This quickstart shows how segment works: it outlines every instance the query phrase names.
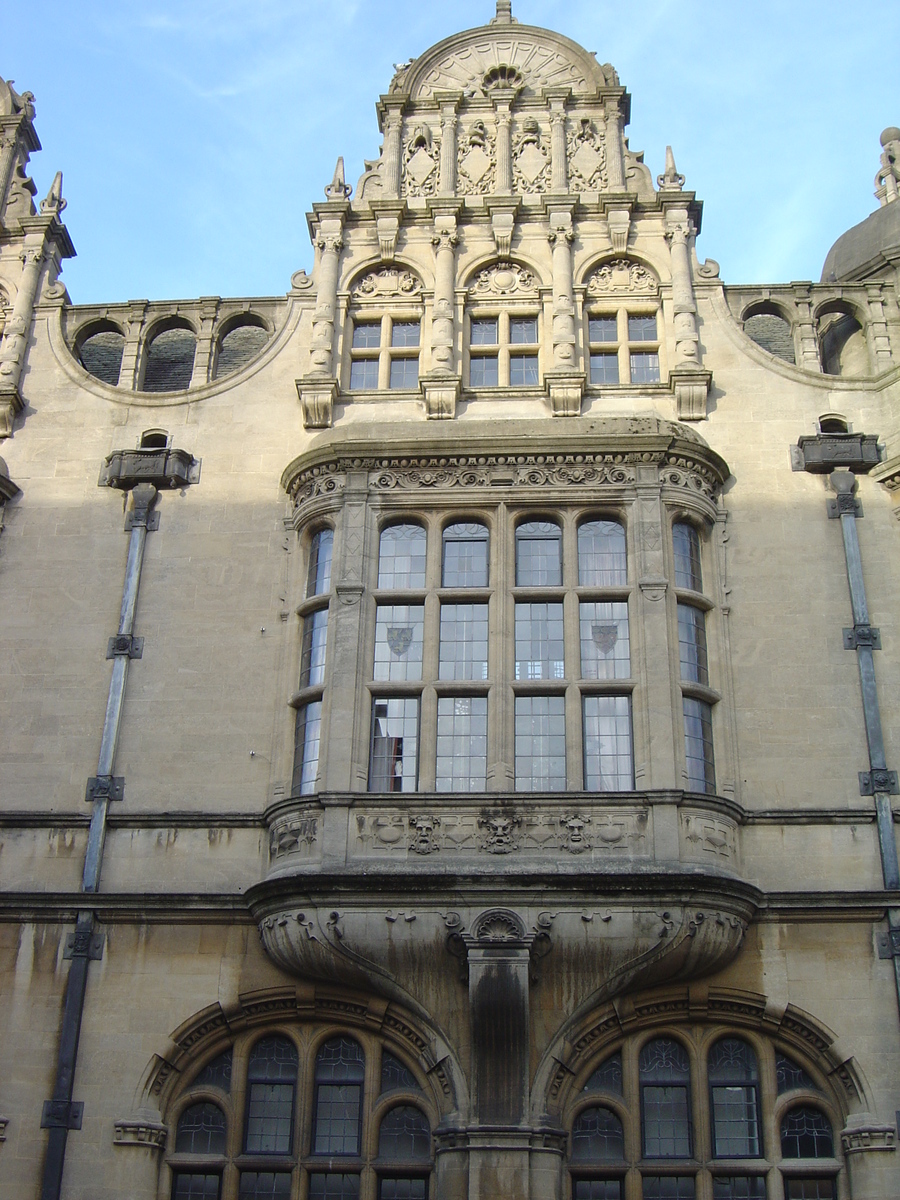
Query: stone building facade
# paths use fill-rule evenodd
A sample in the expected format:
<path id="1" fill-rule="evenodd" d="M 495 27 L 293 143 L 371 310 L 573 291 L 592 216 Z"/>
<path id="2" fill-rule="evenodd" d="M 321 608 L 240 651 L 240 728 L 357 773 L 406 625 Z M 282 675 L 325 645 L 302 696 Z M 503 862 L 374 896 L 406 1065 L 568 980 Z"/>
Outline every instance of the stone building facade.
<path id="1" fill-rule="evenodd" d="M 0 659 L 3 680 L 0 756 L 0 1194 L 25 1200 L 368 1200 L 881 1198 L 899 1194 L 895 1117 L 900 1104 L 900 896 L 894 828 L 900 748 L 898 493 L 900 489 L 900 130 L 885 131 L 875 213 L 834 245 L 820 282 L 732 287 L 694 253 L 702 209 L 669 154 L 657 179 L 625 139 L 630 99 L 615 71 L 563 36 L 517 23 L 503 0 L 486 26 L 450 37 L 399 69 L 377 105 L 384 146 L 352 190 L 341 164 L 308 218 L 316 262 L 282 297 L 73 305 L 59 274 L 74 249 L 64 226 L 61 176 L 38 206 L 26 164 L 38 147 L 32 97 L 0 82 Z"/>

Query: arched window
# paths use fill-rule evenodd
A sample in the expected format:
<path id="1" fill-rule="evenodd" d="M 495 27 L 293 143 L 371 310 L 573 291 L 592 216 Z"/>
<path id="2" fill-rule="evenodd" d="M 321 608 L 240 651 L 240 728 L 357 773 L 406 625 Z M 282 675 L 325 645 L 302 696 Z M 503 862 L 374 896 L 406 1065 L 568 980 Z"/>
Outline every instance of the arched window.
<path id="1" fill-rule="evenodd" d="M 598 1106 L 584 1109 L 577 1118 L 573 1126 L 572 1135 L 572 1157 L 574 1161 L 618 1162 L 624 1158 L 624 1134 L 621 1121 L 617 1115 L 608 1108 Z"/>
<path id="2" fill-rule="evenodd" d="M 744 319 L 743 326 L 744 332 L 761 348 L 781 359 L 792 364 L 796 362 L 793 334 L 790 322 L 775 308 L 770 306 L 760 306 Z"/>
<path id="3" fill-rule="evenodd" d="M 622 1054 L 618 1052 L 606 1059 L 593 1073 L 584 1086 L 584 1092 L 607 1091 L 622 1096 L 623 1089 Z"/>
<path id="4" fill-rule="evenodd" d="M 715 766 L 712 732 L 712 705 L 707 697 L 710 682 L 707 643 L 706 612 L 710 604 L 696 595 L 703 590 L 700 534 L 695 526 L 687 522 L 674 522 L 672 535 L 676 612 L 677 617 L 684 731 L 685 767 L 689 790 L 710 793 L 715 793 Z"/>
<path id="5" fill-rule="evenodd" d="M 843 309 L 836 309 L 820 315 L 818 325 L 820 353 L 823 373 L 836 376 L 863 376 L 870 372 L 869 356 L 865 333 L 860 323 L 851 312 Z"/>
<path id="6" fill-rule="evenodd" d="M 196 345 L 196 339 L 192 330 L 187 325 L 170 325 L 154 335 L 146 351 L 142 390 L 150 392 L 169 392 L 187 389 L 191 381 Z"/>
<path id="7" fill-rule="evenodd" d="M 125 341 L 122 331 L 110 323 L 104 323 L 100 325 L 93 325 L 86 335 L 77 341 L 77 356 L 80 363 L 89 374 L 102 381 L 113 386 L 118 386 Z"/>
<path id="8" fill-rule="evenodd" d="M 717 1042 L 710 1051 L 707 1072 L 710 1087 L 713 1152 L 714 1157 L 734 1158 L 741 1157 L 759 1157 L 762 1153 L 760 1134 L 757 1061 L 752 1048 L 745 1042 L 736 1038 L 725 1038 Z"/>
<path id="9" fill-rule="evenodd" d="M 421 526 L 413 524 L 397 524 L 386 527 L 381 533 L 379 551 L 378 589 L 405 589 L 424 588 L 425 582 L 426 532 Z"/>
<path id="10" fill-rule="evenodd" d="M 525 587 L 559 586 L 562 582 L 561 528 L 556 522 L 536 520 L 523 523 L 516 527 L 516 585 Z"/>
<path id="11" fill-rule="evenodd" d="M 483 524 L 476 522 L 456 522 L 445 527 L 442 537 L 442 586 L 452 588 L 486 587 L 488 583 L 488 530 Z"/>
<path id="12" fill-rule="evenodd" d="M 437 1114 L 413 1069 L 368 1032 L 334 1034 L 333 1027 L 323 1042 L 301 1032 L 296 1041 L 285 1034 L 241 1034 L 233 1046 L 207 1064 L 185 1085 L 167 1150 L 168 1181 L 163 1180 L 164 1194 L 180 1200 L 427 1200 L 433 1160 L 431 1129 Z M 238 1079 L 234 1090 L 231 1086 L 232 1062 Z"/>
<path id="13" fill-rule="evenodd" d="M 832 1129 L 829 1121 L 822 1112 L 810 1105 L 791 1109 L 782 1119 L 781 1132 L 781 1149 L 783 1158 L 832 1158 L 834 1154 L 834 1142 Z"/>
<path id="14" fill-rule="evenodd" d="M 265 328 L 252 318 L 248 318 L 235 325 L 233 323 L 218 342 L 213 378 L 219 379 L 240 370 L 259 354 L 268 341 L 268 334 Z"/>
<path id="15" fill-rule="evenodd" d="M 308 566 L 307 587 L 306 591 L 307 597 L 317 596 L 330 591 L 334 532 L 327 528 L 316 532 L 311 539 Z"/>
<path id="16" fill-rule="evenodd" d="M 646 1158 L 689 1158 L 691 1154 L 692 1136 L 690 1117 L 690 1067 L 687 1052 L 680 1043 L 672 1039 L 661 1038 L 648 1042 L 641 1051 L 639 1062 L 641 1097 L 643 1151 Z"/>
<path id="17" fill-rule="evenodd" d="M 578 528 L 578 559 L 579 581 L 580 586 L 609 587 L 625 586 L 627 582 L 627 570 L 625 530 L 619 522 L 607 520 L 583 522 Z"/>

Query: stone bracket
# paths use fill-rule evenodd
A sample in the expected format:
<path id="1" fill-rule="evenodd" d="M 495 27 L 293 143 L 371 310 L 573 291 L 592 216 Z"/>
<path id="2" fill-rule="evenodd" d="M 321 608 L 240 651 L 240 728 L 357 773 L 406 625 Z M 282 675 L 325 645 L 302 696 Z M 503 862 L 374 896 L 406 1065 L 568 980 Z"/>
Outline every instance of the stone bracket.
<path id="1" fill-rule="evenodd" d="M 848 650 L 855 650 L 859 647 L 867 647 L 874 650 L 882 650 L 881 642 L 880 629 L 869 625 L 855 625 L 853 628 L 843 628 L 843 647 Z"/>
<path id="2" fill-rule="evenodd" d="M 873 796 L 877 794 L 900 795 L 900 785 L 897 772 L 885 769 L 874 769 L 870 771 L 858 773 L 860 792 L 861 796 Z"/>
<path id="3" fill-rule="evenodd" d="M 84 1102 L 48 1100 L 44 1102 L 42 1111 L 41 1128 L 47 1129 L 56 1128 L 78 1130 L 82 1129 Z"/>
<path id="4" fill-rule="evenodd" d="M 161 1150 L 165 1149 L 168 1131 L 167 1126 L 159 1123 L 135 1118 L 137 1119 L 120 1119 L 115 1121 L 114 1128 L 113 1144 L 117 1146 L 135 1146 L 153 1150 Z"/>
<path id="5" fill-rule="evenodd" d="M 455 417 L 461 385 L 459 377 L 455 375 L 432 375 L 420 377 L 420 388 L 423 396 L 426 418 L 430 420 L 451 419 Z"/>
<path id="6" fill-rule="evenodd" d="M 77 958 L 85 958 L 96 961 L 101 960 L 103 956 L 104 938 L 103 934 L 93 934 L 88 930 L 77 930 L 67 935 L 63 956 L 64 960 L 71 960 Z"/>
<path id="7" fill-rule="evenodd" d="M 711 371 L 692 368 L 688 370 L 675 368 L 670 373 L 669 385 L 676 401 L 676 413 L 678 421 L 697 421 L 707 419 L 708 413 L 707 406 L 712 377 Z"/>
<path id="8" fill-rule="evenodd" d="M 104 799 L 111 801 L 119 801 L 124 800 L 125 778 L 105 775 L 96 777 L 90 777 L 87 782 L 85 800 L 92 803 L 97 800 Z"/>
<path id="9" fill-rule="evenodd" d="M 900 958 L 900 928 L 896 929 L 891 929 L 886 932 L 881 932 L 876 935 L 876 941 L 878 956 L 880 960 L 887 960 L 895 958 Z"/>
<path id="10" fill-rule="evenodd" d="M 545 383 L 551 412 L 554 417 L 576 417 L 581 415 L 582 400 L 585 383 L 585 376 L 583 372 L 554 371 L 545 373 Z"/>
<path id="11" fill-rule="evenodd" d="M 130 659 L 142 659 L 144 639 L 136 636 L 120 634 L 109 638 L 106 656 L 107 660 L 120 656 L 126 656 Z"/>
<path id="12" fill-rule="evenodd" d="M 16 416 L 25 409 L 17 387 L 10 390 L 6 389 L 0 390 L 0 439 L 11 437 Z"/>
<path id="13" fill-rule="evenodd" d="M 338 392 L 338 381 L 334 378 L 326 377 L 307 376 L 295 382 L 302 409 L 304 427 L 308 429 L 322 429 L 332 427 L 334 402 Z"/>

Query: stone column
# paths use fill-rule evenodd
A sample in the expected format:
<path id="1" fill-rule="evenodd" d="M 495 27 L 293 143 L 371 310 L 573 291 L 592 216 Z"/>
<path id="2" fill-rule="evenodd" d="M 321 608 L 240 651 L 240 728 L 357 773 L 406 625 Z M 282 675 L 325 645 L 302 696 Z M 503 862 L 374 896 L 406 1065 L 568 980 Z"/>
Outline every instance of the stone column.
<path id="1" fill-rule="evenodd" d="M 2 216 L 10 181 L 17 155 L 16 154 L 18 141 L 15 128 L 10 129 L 3 129 L 0 133 L 0 216 Z"/>
<path id="2" fill-rule="evenodd" d="M 440 196 L 454 196 L 456 189 L 457 146 L 457 130 L 456 99 L 446 100 L 441 99 L 441 127 L 442 135 L 440 157 L 440 171 L 439 192 Z"/>
<path id="3" fill-rule="evenodd" d="M 141 336 L 147 304 L 144 300 L 130 303 L 124 324 L 125 340 L 119 375 L 119 387 L 135 391 L 139 385 Z"/>
<path id="4" fill-rule="evenodd" d="M 29 333 L 33 317 L 34 305 L 44 261 L 44 239 L 42 235 L 37 243 L 29 245 L 27 239 L 22 255 L 24 265 L 12 311 L 6 322 L 3 339 L 0 345 L 0 437 L 11 436 L 15 416 L 23 407 L 18 388 Z"/>
<path id="5" fill-rule="evenodd" d="M 324 211 L 320 218 L 315 244 L 320 253 L 317 271 L 317 296 L 312 325 L 309 372 L 297 382 L 298 395 L 302 406 L 305 428 L 330 428 L 333 416 L 333 405 L 338 385 L 334 365 L 335 320 L 341 251 L 343 247 L 343 212 L 333 215 Z"/>
<path id="6" fill-rule="evenodd" d="M 212 355 L 214 323 L 218 307 L 218 297 L 203 297 L 200 306 L 200 329 L 197 339 L 190 387 L 195 388 L 209 382 Z"/>
<path id="7" fill-rule="evenodd" d="M 428 374 L 421 377 L 420 384 L 425 402 L 426 416 L 430 419 L 448 419 L 454 417 L 460 388 L 460 381 L 455 362 L 454 309 L 456 273 L 455 250 L 458 240 L 455 213 L 438 213 L 435 217 L 432 239 L 435 255 L 435 282 L 432 318 L 431 353 L 431 369 Z"/>
<path id="8" fill-rule="evenodd" d="M 495 95 L 495 105 L 497 125 L 496 134 L 496 169 L 495 190 L 496 194 L 509 194 L 512 189 L 511 144 L 511 108 L 512 94 L 503 89 L 503 95 Z"/>
<path id="9" fill-rule="evenodd" d="M 568 192 L 567 165 L 566 127 L 565 97 L 551 97 L 550 104 L 552 181 L 551 189 L 554 194 L 562 194 Z"/>
<path id="10" fill-rule="evenodd" d="M 553 289 L 552 312 L 552 367 L 544 374 L 553 416 L 574 416 L 580 414 L 585 372 L 577 370 L 575 353 L 576 341 L 571 242 L 575 239 L 571 210 L 551 211 L 549 239 L 552 247 L 552 279 Z"/>
<path id="11" fill-rule="evenodd" d="M 388 108 L 385 120 L 382 180 L 382 196 L 386 199 L 396 199 L 400 196 L 402 108 L 398 107 Z"/>
<path id="12" fill-rule="evenodd" d="M 809 288 L 799 284 L 794 290 L 794 296 L 798 319 L 797 344 L 797 365 L 809 370 L 821 373 L 815 325 L 813 319 Z"/>
<path id="13" fill-rule="evenodd" d="M 606 123 L 605 132 L 605 139 L 608 185 L 610 191 L 624 191 L 626 186 L 621 125 L 621 117 L 618 98 L 607 101 L 605 116 Z"/>
<path id="14" fill-rule="evenodd" d="M 699 364 L 699 336 L 697 326 L 697 310 L 693 289 L 688 239 L 696 232 L 684 211 L 675 215 L 671 215 L 667 221 L 666 238 L 669 243 L 671 259 L 676 364 L 687 362 Z"/>

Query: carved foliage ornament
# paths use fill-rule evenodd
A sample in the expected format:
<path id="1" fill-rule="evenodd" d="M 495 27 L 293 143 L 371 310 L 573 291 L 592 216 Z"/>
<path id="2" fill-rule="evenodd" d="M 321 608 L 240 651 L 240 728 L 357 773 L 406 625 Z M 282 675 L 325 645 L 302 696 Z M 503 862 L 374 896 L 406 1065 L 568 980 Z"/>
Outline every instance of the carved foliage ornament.
<path id="1" fill-rule="evenodd" d="M 356 299 L 418 298 L 422 291 L 422 283 L 415 274 L 407 270 L 386 267 L 365 273 L 352 287 L 351 294 Z"/>
<path id="2" fill-rule="evenodd" d="M 513 262 L 498 262 L 478 272 L 469 288 L 470 294 L 474 297 L 501 297 L 536 292 L 536 282 L 533 273 L 527 269 Z"/>
<path id="3" fill-rule="evenodd" d="M 604 263 L 593 272 L 587 282 L 587 295 L 592 296 L 604 296 L 615 293 L 627 293 L 641 295 L 657 295 L 659 287 L 659 281 L 655 274 L 642 264 L 623 258 Z"/>

